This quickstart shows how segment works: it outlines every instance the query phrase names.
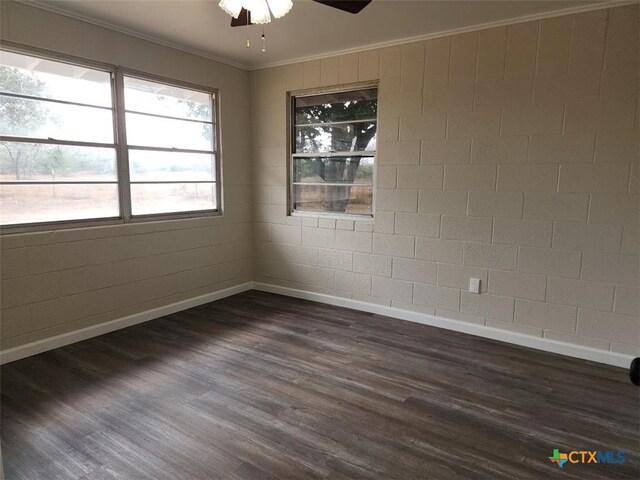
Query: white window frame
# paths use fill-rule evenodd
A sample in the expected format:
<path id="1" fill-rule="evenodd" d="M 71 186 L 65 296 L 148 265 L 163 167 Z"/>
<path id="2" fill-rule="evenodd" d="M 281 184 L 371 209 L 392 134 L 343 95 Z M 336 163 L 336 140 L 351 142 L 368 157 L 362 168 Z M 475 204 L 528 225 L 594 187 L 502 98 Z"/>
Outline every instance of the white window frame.
<path id="1" fill-rule="evenodd" d="M 222 160 L 220 134 L 220 95 L 218 89 L 126 68 L 33 47 L 28 47 L 12 42 L 3 42 L 0 48 L 5 51 L 93 69 L 109 73 L 111 78 L 111 88 L 114 136 L 114 144 L 109 144 L 79 141 L 69 141 L 0 135 L 0 141 L 12 141 L 58 145 L 115 148 L 117 167 L 117 183 L 119 203 L 119 215 L 115 217 L 39 222 L 20 224 L 0 225 L 0 235 L 77 228 L 193 218 L 223 215 L 221 175 Z M 126 139 L 126 125 L 124 99 L 124 80 L 125 76 L 192 90 L 212 95 L 212 127 L 213 133 L 212 150 L 204 153 L 213 153 L 215 160 L 215 173 L 216 209 L 137 215 L 132 215 L 128 152 L 129 146 Z M 192 152 L 195 150 L 172 148 L 130 146 L 139 149 L 176 152 Z M 55 103 L 78 104 L 71 101 L 57 102 Z M 162 184 L 168 182 L 156 182 Z"/>
<path id="2" fill-rule="evenodd" d="M 364 221 L 373 221 L 376 209 L 377 161 L 377 146 L 375 151 L 361 152 L 331 152 L 295 153 L 295 138 L 293 134 L 296 126 L 295 119 L 295 98 L 320 95 L 330 93 L 341 93 L 371 89 L 380 89 L 378 80 L 358 83 L 293 91 L 287 93 L 287 107 L 289 113 L 287 119 L 287 156 L 288 160 L 287 177 L 288 186 L 287 191 L 287 215 L 295 217 L 331 218 Z M 313 157 L 347 156 L 348 153 L 358 156 L 374 157 L 372 187 L 372 205 L 370 214 L 303 211 L 294 209 L 294 158 Z M 379 121 L 376 116 L 376 135 Z"/>

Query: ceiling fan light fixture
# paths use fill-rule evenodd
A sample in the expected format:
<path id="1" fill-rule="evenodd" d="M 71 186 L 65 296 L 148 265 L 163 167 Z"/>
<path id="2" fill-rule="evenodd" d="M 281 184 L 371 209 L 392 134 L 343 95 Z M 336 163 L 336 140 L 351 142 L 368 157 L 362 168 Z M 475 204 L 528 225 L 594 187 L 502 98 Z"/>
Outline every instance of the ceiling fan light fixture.
<path id="1" fill-rule="evenodd" d="M 219 5 L 224 12 L 237 19 L 238 18 L 242 8 L 242 0 L 220 0 Z"/>
<path id="2" fill-rule="evenodd" d="M 250 12 L 251 23 L 256 24 L 265 24 L 271 22 L 271 16 L 267 4 L 266 0 L 245 0 L 241 3 L 243 3 L 244 8 Z"/>
<path id="3" fill-rule="evenodd" d="M 275 18 L 280 18 L 287 14 L 291 9 L 293 5 L 292 0 L 267 0 L 271 12 Z"/>

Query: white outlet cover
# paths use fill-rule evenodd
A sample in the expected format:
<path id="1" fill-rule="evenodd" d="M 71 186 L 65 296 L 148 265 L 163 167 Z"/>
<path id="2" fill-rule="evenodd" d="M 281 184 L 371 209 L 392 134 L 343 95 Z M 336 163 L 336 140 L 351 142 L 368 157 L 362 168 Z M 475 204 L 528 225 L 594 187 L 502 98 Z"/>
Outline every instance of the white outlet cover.
<path id="1" fill-rule="evenodd" d="M 479 294 L 480 292 L 480 279 L 478 278 L 470 278 L 469 283 L 469 292 Z"/>

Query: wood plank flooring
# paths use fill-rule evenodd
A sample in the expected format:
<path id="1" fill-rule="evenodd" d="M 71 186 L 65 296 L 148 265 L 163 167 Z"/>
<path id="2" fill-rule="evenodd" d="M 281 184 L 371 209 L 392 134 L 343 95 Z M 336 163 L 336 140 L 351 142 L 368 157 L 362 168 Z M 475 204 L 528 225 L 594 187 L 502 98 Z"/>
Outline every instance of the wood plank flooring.
<path id="1" fill-rule="evenodd" d="M 627 371 L 384 317 L 275 295 L 252 291 L 5 365 L 1 371 L 1 440 L 7 480 L 149 480 L 221 479 L 228 480 L 319 479 L 636 479 L 640 477 L 640 389 L 629 382 Z M 548 460 L 555 448 L 563 452 L 574 450 L 624 450 L 625 464 L 566 464 L 561 471 Z"/>

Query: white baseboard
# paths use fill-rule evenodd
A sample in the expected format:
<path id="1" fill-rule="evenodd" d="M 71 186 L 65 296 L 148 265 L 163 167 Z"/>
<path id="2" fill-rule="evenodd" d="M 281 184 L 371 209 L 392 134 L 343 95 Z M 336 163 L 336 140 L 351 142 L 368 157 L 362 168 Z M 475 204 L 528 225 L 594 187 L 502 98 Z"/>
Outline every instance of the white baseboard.
<path id="1" fill-rule="evenodd" d="M 0 352 L 0 364 L 3 364 L 107 333 L 227 297 L 253 289 L 382 315 L 504 342 L 628 369 L 633 356 L 523 334 L 436 316 L 329 295 L 258 282 L 247 282 L 239 285 L 128 316 L 9 349 Z"/>
<path id="2" fill-rule="evenodd" d="M 451 319 L 414 312 L 335 296 L 294 289 L 266 283 L 254 282 L 252 288 L 262 291 L 329 304 L 382 315 L 454 331 L 554 353 L 628 369 L 634 357 L 632 356 L 554 340 L 547 339 Z"/>
<path id="3" fill-rule="evenodd" d="M 114 331 L 164 316 L 240 293 L 252 289 L 254 282 L 247 282 L 242 284 L 214 292 L 149 310 L 92 326 L 87 327 L 2 351 L 0 351 L 0 365 L 44 352 L 56 348 Z"/>

